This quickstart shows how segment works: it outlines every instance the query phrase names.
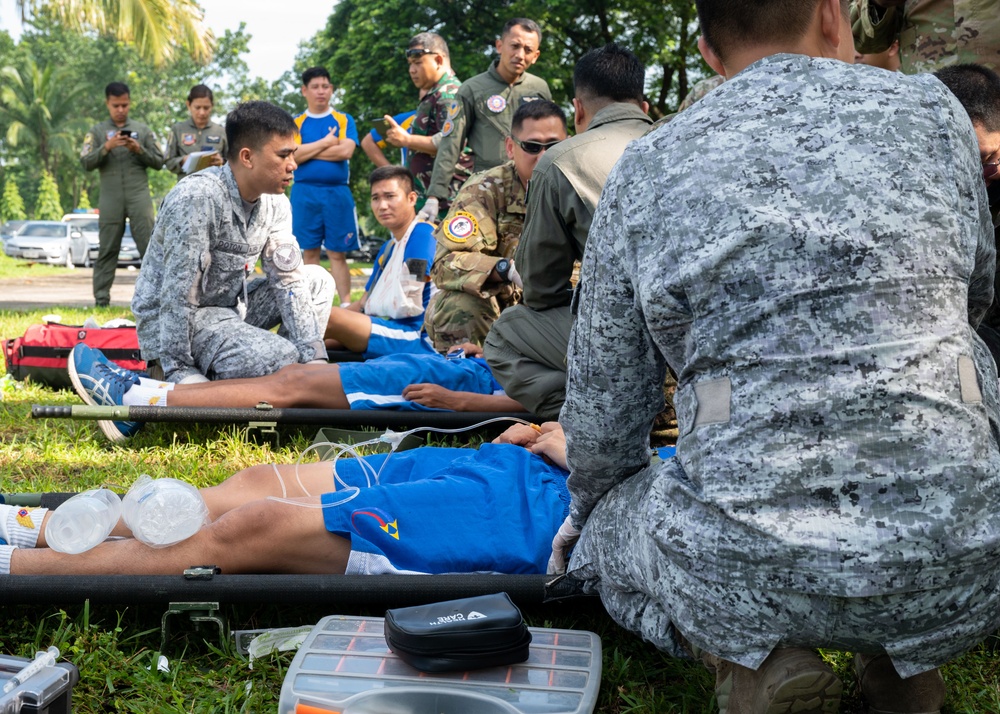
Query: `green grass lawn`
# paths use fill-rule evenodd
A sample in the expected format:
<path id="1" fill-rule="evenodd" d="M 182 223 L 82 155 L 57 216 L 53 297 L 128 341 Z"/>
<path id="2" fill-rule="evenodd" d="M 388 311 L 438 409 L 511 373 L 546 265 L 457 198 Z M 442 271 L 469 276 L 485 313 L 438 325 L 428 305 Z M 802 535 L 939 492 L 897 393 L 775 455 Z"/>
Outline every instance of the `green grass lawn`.
<path id="1" fill-rule="evenodd" d="M 32 263 L 24 260 L 7 257 L 0 249 L 0 279 L 17 278 L 45 277 L 68 273 L 71 269 L 61 266 L 56 266 L 39 263 Z"/>
<path id="2" fill-rule="evenodd" d="M 255 662 L 252 671 L 228 644 L 217 642 L 211 632 L 200 634 L 178 619 L 171 627 L 177 634 L 168 647 L 170 673 L 156 672 L 155 654 L 160 642 L 160 620 L 165 607 L 81 606 L 56 607 L 6 604 L 0 592 L 0 653 L 29 657 L 54 643 L 82 671 L 74 699 L 75 712 L 275 712 L 282 681 L 293 654 L 276 654 Z M 0 492 L 75 491 L 105 485 L 124 491 L 140 474 L 184 478 L 199 486 L 213 485 L 243 467 L 263 462 L 291 462 L 308 445 L 314 433 L 295 429 L 282 430 L 280 446 L 251 443 L 239 427 L 150 424 L 124 447 L 108 444 L 92 422 L 30 419 L 30 404 L 77 404 L 74 393 L 21 384 L 0 391 Z M 715 711 L 713 680 L 699 665 L 673 660 L 615 626 L 594 601 L 582 600 L 530 608 L 525 613 L 531 625 L 589 629 L 601 635 L 604 648 L 604 670 L 598 711 L 613 714 Z M 1000 712 L 1000 655 L 983 646 L 949 666 L 944 673 L 950 689 L 946 712 Z M 269 603 L 254 607 L 223 607 L 233 630 L 312 624 L 329 614 L 383 614 L 333 606 L 308 608 Z M 48 312 L 59 311 L 67 324 L 79 324 L 91 314 L 101 321 L 131 315 L 123 308 L 80 310 L 55 306 L 33 312 L 0 312 L 0 338 L 15 337 Z M 849 655 L 827 651 L 825 655 L 843 677 L 846 689 L 842 712 L 863 712 L 853 686 Z"/>

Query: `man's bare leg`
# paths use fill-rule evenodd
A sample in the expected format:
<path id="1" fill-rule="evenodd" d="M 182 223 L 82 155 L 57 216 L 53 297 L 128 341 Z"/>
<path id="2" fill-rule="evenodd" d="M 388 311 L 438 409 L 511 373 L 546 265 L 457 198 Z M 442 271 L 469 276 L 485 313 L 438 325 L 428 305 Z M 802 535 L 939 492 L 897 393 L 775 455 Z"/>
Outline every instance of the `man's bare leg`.
<path id="1" fill-rule="evenodd" d="M 334 307 L 331 311 L 325 335 L 325 341 L 328 348 L 335 349 L 345 349 L 355 352 L 363 352 L 367 349 L 372 327 L 371 319 L 363 313 L 348 309 Z"/>
<path id="2" fill-rule="evenodd" d="M 248 573 L 344 573 L 350 550 L 350 542 L 325 530 L 322 508 L 301 506 L 269 500 L 258 500 L 230 511 L 185 541 L 166 548 L 151 548 L 133 539 L 104 542 L 88 552 L 77 555 L 66 555 L 47 548 L 15 549 L 11 557 L 11 574 L 32 574 L 180 574 L 191 565 L 214 564 L 227 574 Z M 317 497 L 299 503 L 320 504 Z"/>
<path id="3" fill-rule="evenodd" d="M 260 465 L 239 472 L 218 486 L 201 490 L 213 521 L 191 538 L 172 547 L 155 549 L 131 539 L 105 542 L 85 554 L 65 555 L 44 547 L 44 522 L 36 549 L 18 549 L 12 554 L 11 573 L 17 574 L 178 574 L 191 565 L 205 562 L 217 565 L 225 572 L 324 573 L 343 572 L 350 549 L 349 542 L 325 531 L 318 495 L 333 490 L 332 468 L 329 463 L 273 466 Z M 267 500 L 268 496 L 283 496 L 313 506 L 297 505 Z M 120 523 L 113 534 L 127 536 L 130 532 Z"/>
<path id="4" fill-rule="evenodd" d="M 251 408 L 260 402 L 266 402 L 277 408 L 299 407 L 305 408 L 349 409 L 350 405 L 342 387 L 338 364 L 324 364 L 314 365 L 295 364 L 287 366 L 272 374 L 261 377 L 218 381 L 187 385 L 177 384 L 167 397 L 167 406 Z"/>
<path id="5" fill-rule="evenodd" d="M 349 265 L 346 261 L 346 254 L 342 252 L 337 252 L 328 250 L 327 253 L 330 263 L 330 272 L 335 281 L 337 291 L 341 305 L 345 305 L 351 302 L 351 278 Z"/>
<path id="6" fill-rule="evenodd" d="M 321 248 L 317 248 L 313 249 L 302 249 L 303 264 L 313 264 L 317 265 L 321 264 Z"/>

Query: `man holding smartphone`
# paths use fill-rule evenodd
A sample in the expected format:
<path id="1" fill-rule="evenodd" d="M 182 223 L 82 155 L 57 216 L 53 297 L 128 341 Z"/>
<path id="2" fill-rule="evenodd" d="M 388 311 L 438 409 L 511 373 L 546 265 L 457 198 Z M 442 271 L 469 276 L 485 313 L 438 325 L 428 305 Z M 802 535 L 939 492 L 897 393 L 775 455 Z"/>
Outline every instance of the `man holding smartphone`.
<path id="1" fill-rule="evenodd" d="M 112 82 L 104 89 L 110 118 L 91 128 L 85 138 L 81 153 L 81 162 L 85 170 L 98 170 L 100 174 L 99 225 L 100 247 L 93 273 L 93 289 L 96 306 L 110 305 L 110 295 L 126 220 L 130 220 L 133 237 L 140 252 L 144 256 L 152 229 L 154 216 L 146 169 L 158 170 L 163 166 L 164 158 L 154 135 L 146 124 L 129 119 L 130 91 L 125 83 Z"/>

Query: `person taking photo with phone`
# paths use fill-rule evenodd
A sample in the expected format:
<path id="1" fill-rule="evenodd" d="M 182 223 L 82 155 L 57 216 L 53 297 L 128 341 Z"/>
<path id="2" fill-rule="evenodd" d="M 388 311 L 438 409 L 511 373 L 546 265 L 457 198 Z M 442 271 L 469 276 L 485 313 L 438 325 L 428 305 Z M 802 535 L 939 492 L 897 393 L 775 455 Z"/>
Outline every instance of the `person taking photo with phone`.
<path id="1" fill-rule="evenodd" d="M 144 255 L 152 230 L 154 216 L 147 175 L 147 169 L 158 170 L 163 167 L 164 158 L 155 136 L 147 125 L 130 119 L 130 89 L 125 83 L 113 82 L 106 85 L 105 94 L 109 118 L 91 128 L 86 135 L 81 152 L 81 162 L 85 171 L 98 170 L 100 175 L 99 222 L 100 248 L 93 272 L 93 292 L 97 307 L 110 305 L 110 295 L 126 220 L 130 220 L 132 233 L 140 254 Z"/>

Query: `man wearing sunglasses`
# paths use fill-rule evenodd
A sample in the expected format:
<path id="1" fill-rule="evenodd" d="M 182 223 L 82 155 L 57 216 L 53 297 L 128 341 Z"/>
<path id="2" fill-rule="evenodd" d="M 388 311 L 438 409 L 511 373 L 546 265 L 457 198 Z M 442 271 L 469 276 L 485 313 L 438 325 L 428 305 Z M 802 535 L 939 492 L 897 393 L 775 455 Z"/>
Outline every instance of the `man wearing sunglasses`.
<path id="1" fill-rule="evenodd" d="M 387 142 L 408 152 L 404 163 L 414 176 L 418 195 L 418 210 L 423 207 L 431 180 L 442 132 L 449 118 L 449 109 L 462 83 L 451 68 L 448 45 L 439 34 L 425 31 L 412 37 L 405 52 L 410 79 L 422 94 L 409 131 L 390 129 L 385 138 Z M 462 151 L 454 162 L 451 174 L 447 180 L 448 196 L 440 201 L 430 218 L 437 221 L 438 210 L 447 211 L 451 199 L 471 174 L 473 163 L 471 153 Z"/>
<path id="2" fill-rule="evenodd" d="M 582 259 L 593 214 L 608 175 L 629 142 L 643 135 L 651 124 L 643 94 L 645 77 L 643 65 L 631 51 L 613 43 L 585 54 L 574 68 L 574 121 L 577 134 L 544 154 L 533 172 L 524 229 L 513 262 L 524 288 L 521 303 L 504 311 L 492 326 L 484 344 L 486 358 L 506 392 L 536 414 L 556 417 L 565 397 L 566 353 L 573 319 L 570 310 L 574 264 Z"/>
<path id="3" fill-rule="evenodd" d="M 514 113 L 511 134 L 504 143 L 509 162 L 475 175 L 462 187 L 446 217 L 436 232 L 437 248 L 431 276 L 439 291 L 429 304 L 425 319 L 425 329 L 437 351 L 444 352 L 457 345 L 468 342 L 481 345 L 490 327 L 502 310 L 517 303 L 521 290 L 511 282 L 511 259 L 520 238 L 525 216 L 525 191 L 535 166 L 547 150 L 566 138 L 566 118 L 561 108 L 547 99 L 524 104 Z"/>
<path id="4" fill-rule="evenodd" d="M 537 61 L 540 53 L 541 31 L 536 21 L 524 18 L 516 18 L 507 21 L 495 46 L 499 56 L 493 61 L 487 71 L 473 77 L 464 83 L 449 106 L 428 192 L 428 202 L 420 212 L 424 219 L 435 219 L 440 202 L 452 198 L 450 188 L 454 167 L 465 149 L 470 150 L 474 158 L 474 172 L 480 172 L 497 166 L 505 161 L 504 142 L 509 135 L 513 114 L 523 103 L 539 99 L 552 99 L 547 83 L 526 71 Z"/>
<path id="5" fill-rule="evenodd" d="M 958 99 L 969 115 L 977 138 L 991 213 L 994 221 L 996 242 L 1000 246 L 1000 75 L 984 66 L 973 64 L 964 64 L 944 68 L 934 73 Z M 1000 306 L 996 301 L 996 295 L 1000 294 L 1000 282 L 995 274 L 994 279 L 994 302 L 976 331 L 990 349 L 995 361 L 1000 365 Z"/>

